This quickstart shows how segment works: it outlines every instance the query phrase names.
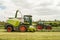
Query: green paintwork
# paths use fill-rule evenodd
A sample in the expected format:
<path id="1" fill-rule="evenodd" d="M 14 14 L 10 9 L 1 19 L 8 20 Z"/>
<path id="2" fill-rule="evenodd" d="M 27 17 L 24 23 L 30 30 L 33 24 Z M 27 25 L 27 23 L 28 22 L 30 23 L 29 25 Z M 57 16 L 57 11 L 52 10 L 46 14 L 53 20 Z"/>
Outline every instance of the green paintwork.
<path id="1" fill-rule="evenodd" d="M 8 23 L 14 26 L 15 27 L 16 27 L 20 24 L 20 20 L 19 20 L 15 18 L 16 19 L 8 19 L 7 22 Z"/>
<path id="2" fill-rule="evenodd" d="M 34 25 L 30 25 L 28 29 L 28 31 L 34 32 L 35 30 L 36 32 L 36 29 Z"/>

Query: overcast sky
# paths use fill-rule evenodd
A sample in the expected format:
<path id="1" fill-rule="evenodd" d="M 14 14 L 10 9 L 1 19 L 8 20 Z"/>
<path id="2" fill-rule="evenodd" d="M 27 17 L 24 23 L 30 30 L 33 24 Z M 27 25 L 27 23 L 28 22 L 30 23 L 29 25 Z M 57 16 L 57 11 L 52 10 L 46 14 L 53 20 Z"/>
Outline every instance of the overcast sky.
<path id="1" fill-rule="evenodd" d="M 8 17 L 14 17 L 15 13 L 15 12 L 17 9 L 21 11 L 22 15 L 32 15 L 33 16 L 33 20 L 36 21 L 40 19 L 43 20 L 54 20 L 55 19 L 60 20 L 60 0 L 0 0 L 0 21 L 4 21 L 7 20 Z M 21 16 L 19 13 L 18 16 Z"/>

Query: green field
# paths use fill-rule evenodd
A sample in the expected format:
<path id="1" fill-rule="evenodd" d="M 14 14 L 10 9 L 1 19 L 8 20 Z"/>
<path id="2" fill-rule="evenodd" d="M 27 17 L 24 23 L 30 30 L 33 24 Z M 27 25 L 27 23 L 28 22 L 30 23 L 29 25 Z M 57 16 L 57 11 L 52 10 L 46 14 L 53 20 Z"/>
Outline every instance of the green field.
<path id="1" fill-rule="evenodd" d="M 60 32 L 7 32 L 3 29 L 0 29 L 0 40 L 60 40 Z"/>

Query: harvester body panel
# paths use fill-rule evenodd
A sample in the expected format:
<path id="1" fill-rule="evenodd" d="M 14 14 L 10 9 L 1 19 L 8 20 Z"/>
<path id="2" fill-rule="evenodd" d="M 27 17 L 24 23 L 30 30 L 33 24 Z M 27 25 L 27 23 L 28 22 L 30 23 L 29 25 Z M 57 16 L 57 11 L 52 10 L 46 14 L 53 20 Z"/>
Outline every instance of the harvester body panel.
<path id="1" fill-rule="evenodd" d="M 20 20 L 16 19 L 11 19 L 7 20 L 7 24 L 8 23 L 12 25 L 15 27 L 16 27 L 20 24 Z"/>

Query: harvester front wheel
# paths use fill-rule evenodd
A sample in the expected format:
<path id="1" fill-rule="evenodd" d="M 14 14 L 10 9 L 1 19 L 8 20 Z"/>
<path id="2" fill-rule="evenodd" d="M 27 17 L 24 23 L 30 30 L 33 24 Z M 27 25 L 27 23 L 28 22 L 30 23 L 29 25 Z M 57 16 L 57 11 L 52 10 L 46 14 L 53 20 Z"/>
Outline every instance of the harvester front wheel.
<path id="1" fill-rule="evenodd" d="M 19 31 L 22 32 L 26 32 L 27 30 L 26 26 L 25 25 L 21 25 L 19 28 Z"/>
<path id="2" fill-rule="evenodd" d="M 7 32 L 12 32 L 13 30 L 11 26 L 8 26 L 7 28 Z"/>

